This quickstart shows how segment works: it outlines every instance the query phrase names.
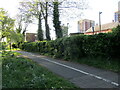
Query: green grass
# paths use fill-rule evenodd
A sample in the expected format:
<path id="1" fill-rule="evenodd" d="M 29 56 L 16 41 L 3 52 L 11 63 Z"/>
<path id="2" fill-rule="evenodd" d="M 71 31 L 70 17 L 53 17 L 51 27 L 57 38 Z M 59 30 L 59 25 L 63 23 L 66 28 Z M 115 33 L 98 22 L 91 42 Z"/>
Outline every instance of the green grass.
<path id="1" fill-rule="evenodd" d="M 120 72 L 120 63 L 117 62 L 120 60 L 116 59 L 111 60 L 113 59 L 106 60 L 108 59 L 104 58 L 100 58 L 102 57 L 95 58 L 85 57 L 87 58 L 83 58 L 78 60 L 73 60 L 75 61 L 71 60 L 70 61 L 76 62 L 81 64 L 85 64 L 91 66 L 103 69 L 108 70 L 115 72 L 118 72 L 116 73 Z"/>
<path id="2" fill-rule="evenodd" d="M 9 56 L 14 54 L 14 56 L 22 55 L 20 53 L 12 51 L 1 51 L 1 55 L 0 56 L 5 57 Z"/>
<path id="3" fill-rule="evenodd" d="M 40 88 L 51 89 L 55 89 L 59 88 L 62 89 L 69 88 L 69 89 L 73 88 L 73 89 L 77 88 L 76 86 L 62 78 L 54 74 L 48 70 L 46 68 L 42 67 L 36 63 L 29 59 L 24 58 L 20 57 L 11 57 L 10 55 L 3 53 L 4 54 L 2 60 L 2 87 L 5 88 Z"/>
<path id="4" fill-rule="evenodd" d="M 17 50 L 21 50 L 18 48 L 11 48 L 12 51 Z M 10 48 L 6 49 L 9 50 L 10 50 Z"/>

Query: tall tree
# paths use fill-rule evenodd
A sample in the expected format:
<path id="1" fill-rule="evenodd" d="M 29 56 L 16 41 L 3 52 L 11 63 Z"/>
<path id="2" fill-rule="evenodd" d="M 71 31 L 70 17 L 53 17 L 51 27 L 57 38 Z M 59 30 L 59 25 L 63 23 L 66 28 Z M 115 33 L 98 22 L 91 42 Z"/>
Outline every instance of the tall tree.
<path id="1" fill-rule="evenodd" d="M 41 8 L 44 8 L 42 10 L 42 14 L 44 18 L 45 22 L 45 26 L 46 34 L 46 38 L 47 40 L 51 40 L 49 27 L 48 22 L 48 10 L 49 6 L 48 8 L 49 4 L 46 0 L 45 2 L 41 4 Z M 44 10 L 44 11 L 43 12 L 43 10 Z"/>
<path id="2" fill-rule="evenodd" d="M 43 34 L 41 20 L 42 22 L 41 8 L 41 2 L 39 2 L 36 0 L 37 1 L 32 0 L 32 1 L 27 0 L 25 1 L 20 3 L 21 5 L 21 7 L 19 8 L 21 12 L 25 13 L 23 14 L 28 14 L 32 16 L 33 17 L 37 18 L 38 20 L 38 33 L 37 31 L 38 35 L 37 33 L 38 40 L 42 41 L 43 39 Z"/>
<path id="3" fill-rule="evenodd" d="M 23 14 L 23 26 L 22 27 L 23 27 L 23 32 L 22 33 L 25 38 L 25 34 L 30 23 L 32 23 L 33 19 L 32 19 L 32 16 L 30 14 Z M 23 27 L 24 26 L 24 27 Z"/>
<path id="4" fill-rule="evenodd" d="M 61 38 L 63 36 L 62 31 L 60 24 L 59 17 L 59 9 L 58 11 L 59 2 L 55 1 L 57 2 L 53 2 L 54 7 L 53 12 L 53 22 L 55 30 L 56 36 L 57 38 Z"/>
<path id="5" fill-rule="evenodd" d="M 22 26 L 23 19 L 23 16 L 20 14 L 19 13 L 16 17 L 16 31 L 17 33 L 21 33 L 22 32 L 22 28 L 23 24 Z"/>
<path id="6" fill-rule="evenodd" d="M 2 38 L 7 37 L 5 38 L 10 38 L 10 31 L 13 31 L 14 27 L 14 21 L 16 21 L 8 16 L 6 11 L 2 8 L 0 8 L 0 30 L 1 28 L 0 32 L 2 33 L 0 40 L 2 40 Z"/>
<path id="7" fill-rule="evenodd" d="M 49 27 L 48 22 L 48 2 L 47 1 L 43 2 L 42 2 L 39 0 L 31 0 L 33 1 L 26 2 L 22 2 L 21 4 L 22 8 L 20 8 L 22 12 L 31 14 L 31 15 L 35 16 L 38 20 L 38 34 L 39 32 L 38 36 L 39 34 L 38 38 L 40 39 L 41 36 L 41 41 L 43 37 L 42 32 L 43 34 L 42 28 L 42 24 L 41 23 L 43 18 L 45 21 L 45 26 L 46 34 L 46 38 L 47 40 L 51 40 L 50 35 Z"/>
<path id="8" fill-rule="evenodd" d="M 6 37 L 7 38 L 7 42 L 8 42 L 10 46 L 10 51 L 11 49 L 11 43 L 14 42 L 19 43 L 17 42 L 22 42 L 23 40 L 23 35 L 19 33 L 18 35 L 19 30 L 18 32 L 15 32 L 14 30 L 15 20 L 11 18 L 8 16 L 6 11 L 2 8 L 0 8 L 0 33 L 2 33 L 0 40 L 0 41 L 4 38 Z"/>
<path id="9" fill-rule="evenodd" d="M 45 9 L 45 14 L 46 14 L 45 18 L 45 22 L 46 32 L 46 36 L 47 40 L 51 40 L 50 35 L 49 27 L 48 22 L 48 2 L 46 2 L 45 5 L 46 6 Z"/>
<path id="10" fill-rule="evenodd" d="M 39 17 L 38 22 L 39 20 L 38 24 L 39 22 L 38 27 L 38 34 L 37 32 L 38 36 L 37 34 L 38 38 L 39 41 L 43 41 L 43 36 L 42 25 L 41 18 L 41 14 L 40 12 Z"/>
<path id="11" fill-rule="evenodd" d="M 29 25 L 30 24 L 31 24 L 33 20 L 31 15 L 29 14 L 19 13 L 16 17 L 16 29 L 17 33 L 19 33 L 23 34 L 24 38 L 25 36 L 25 34 L 27 30 L 27 28 Z"/>

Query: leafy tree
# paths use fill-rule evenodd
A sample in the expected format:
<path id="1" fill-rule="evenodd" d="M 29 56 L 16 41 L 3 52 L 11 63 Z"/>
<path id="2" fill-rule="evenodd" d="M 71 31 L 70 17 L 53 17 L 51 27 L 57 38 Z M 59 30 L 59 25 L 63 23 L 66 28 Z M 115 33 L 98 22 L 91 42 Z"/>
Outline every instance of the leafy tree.
<path id="1" fill-rule="evenodd" d="M 75 17 L 80 18 L 82 13 L 80 10 L 84 10 L 86 9 L 88 5 L 87 5 L 85 0 L 70 0 L 72 1 L 66 0 L 54 0 L 51 2 L 49 2 L 46 0 L 40 1 L 42 0 L 23 0 L 25 1 L 21 3 L 22 8 L 21 6 L 20 10 L 23 12 L 27 14 L 29 14 L 38 19 L 38 21 L 39 22 L 40 22 L 39 19 L 40 19 L 39 16 L 41 16 L 41 22 L 44 19 L 45 21 L 45 31 L 46 29 L 45 33 L 47 40 L 50 40 L 50 34 L 48 21 L 48 17 L 51 13 L 52 14 L 54 19 L 53 21 L 54 23 L 56 22 L 58 23 L 54 24 L 56 34 L 57 38 L 62 37 L 61 29 L 60 24 L 60 20 L 56 18 L 59 18 L 57 17 L 61 16 L 68 19 L 68 18 L 70 19 L 72 17 L 77 18 Z M 38 23 L 38 28 L 38 30 L 42 30 L 37 32 L 42 32 L 41 34 L 37 34 L 41 37 L 43 36 L 42 33 L 43 33 L 42 28 L 42 24 L 40 25 L 39 25 L 40 23 Z M 56 2 L 56 4 L 54 3 L 53 2 Z M 61 11 L 57 11 L 59 10 L 61 10 Z M 58 27 L 59 29 L 59 30 L 57 29 Z M 58 33 L 59 36 L 57 36 Z M 41 25 L 41 28 L 39 28 L 40 27 Z M 57 9 L 58 7 L 58 10 Z M 59 14 L 60 12 L 60 15 Z"/>
<path id="2" fill-rule="evenodd" d="M 21 11 L 22 13 L 32 15 L 30 16 L 34 17 L 38 19 L 38 35 L 37 33 L 38 37 L 38 40 L 42 41 L 43 39 L 43 34 L 41 20 L 42 22 L 41 9 L 41 3 L 38 3 L 37 0 L 35 2 L 34 0 L 30 1 L 26 0 L 26 1 L 20 3 L 21 7 L 18 9 L 20 9 L 20 13 Z"/>
<path id="3" fill-rule="evenodd" d="M 19 43 L 24 41 L 24 37 L 23 36 L 20 32 L 20 30 L 14 31 L 15 20 L 11 18 L 8 16 L 6 11 L 2 8 L 0 8 L 0 31 L 2 34 L 0 39 L 2 40 L 2 38 L 6 37 L 7 39 L 8 44 L 9 42 L 10 48 L 11 50 L 11 43 Z"/>
<path id="4" fill-rule="evenodd" d="M 112 33 L 114 35 L 116 35 L 120 37 L 120 25 L 119 25 L 115 28 L 113 28 Z"/>
<path id="5" fill-rule="evenodd" d="M 53 2 L 54 7 L 53 14 L 53 21 L 56 35 L 57 38 L 61 38 L 63 35 L 62 34 L 62 30 L 60 25 L 59 16 L 59 9 L 58 11 L 59 2 Z"/>
<path id="6" fill-rule="evenodd" d="M 5 37 L 10 38 L 10 31 L 13 31 L 14 27 L 14 21 L 16 21 L 8 16 L 6 11 L 2 8 L 0 8 L 0 30 L 1 28 L 0 32 L 2 33 L 0 40 L 3 40 L 1 39 Z"/>
<path id="7" fill-rule="evenodd" d="M 20 43 L 24 41 L 24 37 L 23 34 L 15 32 L 16 31 L 12 31 L 10 32 L 11 38 L 11 42 L 19 44 L 17 43 Z"/>
<path id="8" fill-rule="evenodd" d="M 62 19 L 64 16 L 64 19 L 71 20 L 78 18 L 79 19 L 82 15 L 83 14 L 82 10 L 86 10 L 88 7 L 88 2 L 87 4 L 86 0 L 70 0 L 72 1 L 66 0 L 54 0 L 53 5 L 53 22 L 56 34 L 57 39 L 58 38 L 63 36 L 63 34 L 61 32 L 60 22 L 59 17 Z"/>

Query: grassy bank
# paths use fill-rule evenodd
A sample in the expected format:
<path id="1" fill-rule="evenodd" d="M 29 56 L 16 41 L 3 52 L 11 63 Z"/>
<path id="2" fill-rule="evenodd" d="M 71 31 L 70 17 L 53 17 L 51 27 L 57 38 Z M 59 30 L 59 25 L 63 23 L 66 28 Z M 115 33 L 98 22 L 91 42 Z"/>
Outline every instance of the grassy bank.
<path id="1" fill-rule="evenodd" d="M 120 72 L 120 63 L 118 61 L 120 60 L 118 59 L 112 58 L 114 59 L 111 58 L 107 59 L 109 58 L 97 57 L 92 57 L 94 58 L 90 57 L 83 57 L 85 58 L 77 59 L 70 59 L 72 60 L 68 59 L 65 61 L 68 61 L 73 62 L 81 64 L 83 64 L 94 67 L 98 68 L 112 71 L 118 73 Z M 61 60 L 65 60 L 66 59 L 56 58 L 53 56 L 46 54 L 44 55 L 46 56 L 57 59 Z M 32 53 L 37 53 L 35 52 Z M 39 52 L 37 52 L 38 53 L 39 55 Z"/>
<path id="2" fill-rule="evenodd" d="M 118 63 L 118 59 L 112 59 L 114 60 L 110 59 L 102 58 L 101 57 L 93 58 L 85 57 L 87 58 L 83 58 L 78 60 L 71 60 L 69 61 L 76 62 L 82 64 L 84 64 L 98 68 L 99 68 L 112 71 L 114 72 L 118 72 L 116 73 L 120 72 L 120 63 Z"/>
<path id="3" fill-rule="evenodd" d="M 56 75 L 50 72 L 45 68 L 42 67 L 36 63 L 29 59 L 26 59 L 21 57 L 17 57 L 15 56 L 19 54 L 18 53 L 13 57 L 9 56 L 11 55 L 9 54 L 10 55 L 6 54 L 11 52 L 5 52 L 4 54 L 3 52 L 2 63 L 2 76 L 3 74 L 2 79 L 3 77 L 2 82 L 2 87 L 5 88 L 40 88 L 51 89 L 49 88 L 53 89 L 62 88 L 60 89 L 69 88 L 74 88 L 74 89 L 77 87 L 75 86 L 71 83 Z"/>
<path id="4" fill-rule="evenodd" d="M 17 52 L 11 51 L 7 50 L 9 51 L 1 51 L 1 55 L 0 56 L 2 56 L 4 58 L 5 57 L 16 56 L 21 55 L 21 54 Z"/>

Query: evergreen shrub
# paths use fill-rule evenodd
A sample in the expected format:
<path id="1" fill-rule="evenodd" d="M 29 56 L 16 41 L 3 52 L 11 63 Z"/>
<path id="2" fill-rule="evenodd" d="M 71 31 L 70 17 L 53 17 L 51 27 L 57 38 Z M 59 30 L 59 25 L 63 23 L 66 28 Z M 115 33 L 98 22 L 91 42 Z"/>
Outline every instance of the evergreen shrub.
<path id="1" fill-rule="evenodd" d="M 112 33 L 102 33 L 94 35 L 79 35 L 68 37 L 60 38 L 55 40 L 47 41 L 31 42 L 26 42 L 22 43 L 20 48 L 23 50 L 35 52 L 39 52 L 39 53 L 44 55 L 46 54 L 52 56 L 56 58 L 62 58 L 68 60 L 76 60 L 85 57 L 98 57 L 115 58 L 120 58 L 120 54 L 119 56 L 120 50 L 120 26 L 116 27 L 118 28 L 114 28 Z"/>

